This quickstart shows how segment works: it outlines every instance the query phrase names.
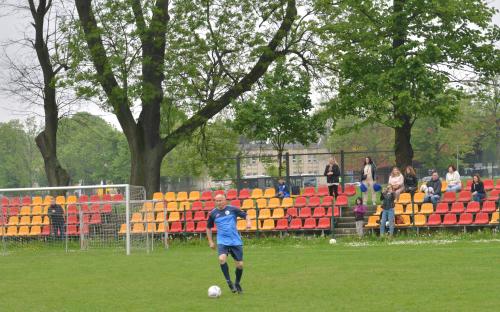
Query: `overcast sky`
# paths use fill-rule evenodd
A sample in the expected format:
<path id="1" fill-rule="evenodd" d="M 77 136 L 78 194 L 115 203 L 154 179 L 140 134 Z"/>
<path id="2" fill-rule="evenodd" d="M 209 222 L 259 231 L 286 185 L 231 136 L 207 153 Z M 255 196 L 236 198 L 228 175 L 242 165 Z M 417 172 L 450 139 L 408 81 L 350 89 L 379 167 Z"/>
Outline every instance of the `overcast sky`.
<path id="1" fill-rule="evenodd" d="M 17 16 L 4 16 L 0 18 L 0 43 L 6 42 L 8 40 L 14 40 L 22 37 L 23 32 L 27 31 L 31 31 L 31 26 L 27 23 L 28 19 L 24 22 L 19 22 L 20 18 Z M 12 119 L 23 119 L 27 117 L 26 106 L 20 101 L 10 97 L 10 98 L 0 94 L 0 122 L 8 121 Z M 89 104 L 89 105 L 80 109 L 102 117 L 119 128 L 118 122 L 113 114 L 102 111 L 96 105 Z M 495 7 L 500 10 L 500 0 L 492 0 L 487 2 L 489 2 Z M 494 18 L 494 22 L 496 25 L 500 25 L 500 14 L 497 13 Z M 0 68 L 0 76 L 5 76 L 6 74 L 3 68 Z"/>

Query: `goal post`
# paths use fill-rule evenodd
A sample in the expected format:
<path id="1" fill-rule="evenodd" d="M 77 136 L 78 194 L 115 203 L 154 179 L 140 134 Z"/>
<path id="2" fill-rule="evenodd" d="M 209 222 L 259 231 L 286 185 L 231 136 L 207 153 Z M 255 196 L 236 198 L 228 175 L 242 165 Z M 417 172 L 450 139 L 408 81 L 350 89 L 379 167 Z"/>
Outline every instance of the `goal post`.
<path id="1" fill-rule="evenodd" d="M 143 228 L 142 220 L 134 220 L 133 216 L 142 216 L 143 207 L 150 201 L 146 201 L 146 192 L 144 187 L 125 184 L 115 184 L 111 185 L 97 185 L 79 186 L 0 189 L 0 232 L 3 253 L 20 246 L 30 245 L 42 247 L 63 248 L 67 251 L 73 249 L 83 249 L 107 247 L 123 248 L 128 256 L 134 249 L 144 249 L 148 251 L 154 245 L 150 242 L 148 226 L 143 231 L 136 230 Z M 50 207 L 51 203 L 59 205 L 62 209 Z M 133 222 L 138 222 L 136 227 Z M 155 237 L 151 234 L 151 240 Z"/>

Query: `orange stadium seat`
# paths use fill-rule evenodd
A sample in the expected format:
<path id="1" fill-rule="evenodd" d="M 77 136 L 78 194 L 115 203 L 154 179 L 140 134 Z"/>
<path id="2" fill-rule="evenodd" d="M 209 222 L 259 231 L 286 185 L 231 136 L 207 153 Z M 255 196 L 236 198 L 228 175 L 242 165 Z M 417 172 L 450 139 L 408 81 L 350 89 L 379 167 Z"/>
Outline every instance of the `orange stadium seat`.
<path id="1" fill-rule="evenodd" d="M 264 192 L 264 193 L 263 197 L 266 198 L 272 198 L 276 196 L 275 189 L 273 188 L 266 188 Z"/>
<path id="2" fill-rule="evenodd" d="M 188 199 L 188 193 L 186 192 L 178 192 L 177 195 L 176 200 L 179 201 L 187 201 Z"/>
<path id="3" fill-rule="evenodd" d="M 200 200 L 200 192 L 198 191 L 191 191 L 189 194 L 189 201 L 195 201 Z"/>
<path id="4" fill-rule="evenodd" d="M 263 190 L 259 188 L 254 188 L 252 191 L 250 198 L 254 199 L 258 199 L 263 197 Z"/>
<path id="5" fill-rule="evenodd" d="M 415 226 L 424 226 L 426 223 L 426 216 L 423 214 L 418 214 L 416 215 L 415 216 Z"/>

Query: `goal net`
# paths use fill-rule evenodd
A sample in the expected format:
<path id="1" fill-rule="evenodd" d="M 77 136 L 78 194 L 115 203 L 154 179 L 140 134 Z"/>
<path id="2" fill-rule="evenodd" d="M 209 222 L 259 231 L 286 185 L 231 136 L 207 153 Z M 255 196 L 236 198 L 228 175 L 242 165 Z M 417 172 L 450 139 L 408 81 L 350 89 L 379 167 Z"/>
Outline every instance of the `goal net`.
<path id="1" fill-rule="evenodd" d="M 65 249 L 66 251 L 99 248 L 114 248 L 123 249 L 128 256 L 133 250 L 143 250 L 148 251 L 152 249 L 152 240 L 156 232 L 148 230 L 147 215 L 144 211 L 151 203 L 146 200 L 146 193 L 143 186 L 122 185 L 105 185 L 33 188 L 0 189 L 0 223 L 1 249 L 4 254 L 22 247 Z"/>

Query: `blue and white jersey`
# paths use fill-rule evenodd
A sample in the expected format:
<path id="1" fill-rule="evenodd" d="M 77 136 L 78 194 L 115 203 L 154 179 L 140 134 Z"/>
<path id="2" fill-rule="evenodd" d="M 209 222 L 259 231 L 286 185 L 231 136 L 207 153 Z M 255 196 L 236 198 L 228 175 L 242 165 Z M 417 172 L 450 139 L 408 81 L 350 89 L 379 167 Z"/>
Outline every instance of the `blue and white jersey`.
<path id="1" fill-rule="evenodd" d="M 217 229 L 217 244 L 219 245 L 236 246 L 243 245 L 240 235 L 237 229 L 237 217 L 246 218 L 246 213 L 238 208 L 230 205 L 226 205 L 222 210 L 215 208 L 210 212 L 207 224 L 207 228 L 213 228 L 214 224 L 216 225 Z"/>

